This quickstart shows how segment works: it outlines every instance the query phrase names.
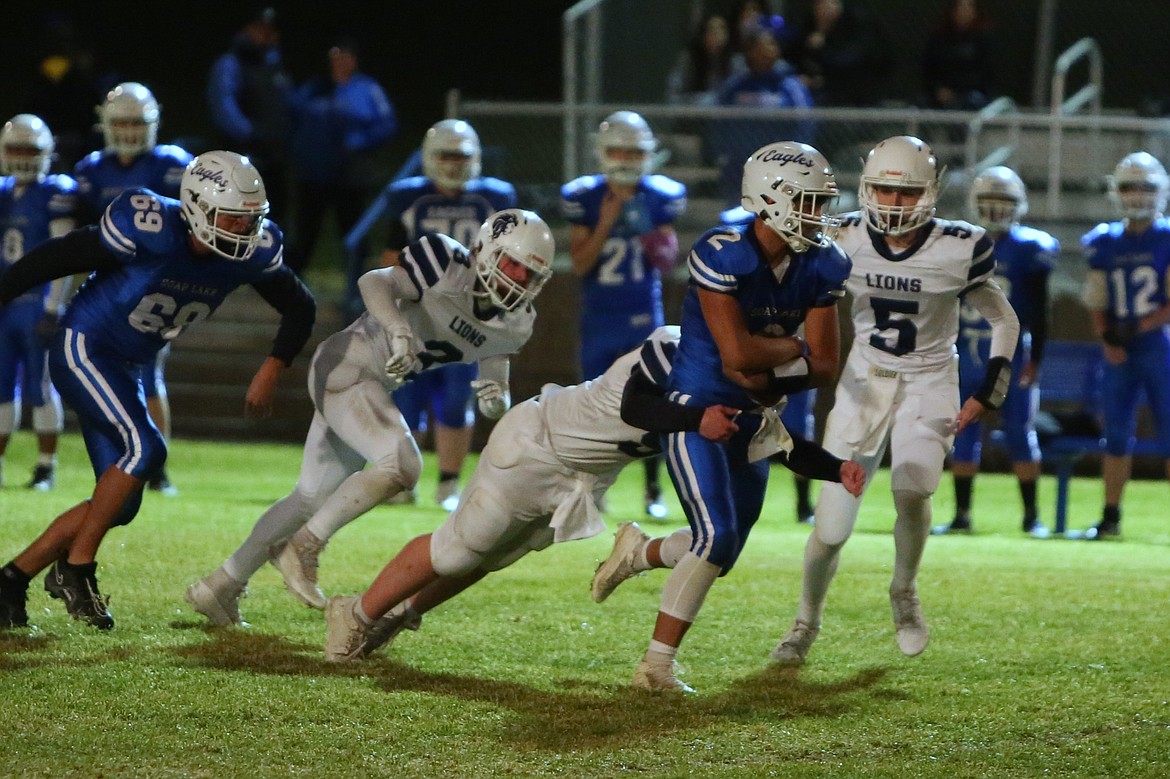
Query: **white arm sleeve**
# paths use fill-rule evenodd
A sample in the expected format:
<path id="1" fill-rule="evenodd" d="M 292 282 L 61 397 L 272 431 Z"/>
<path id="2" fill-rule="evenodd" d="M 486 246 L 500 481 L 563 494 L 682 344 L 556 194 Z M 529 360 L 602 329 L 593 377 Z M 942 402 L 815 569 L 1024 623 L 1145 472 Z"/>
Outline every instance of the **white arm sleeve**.
<path id="1" fill-rule="evenodd" d="M 1104 271 L 1091 269 L 1087 272 L 1082 293 L 1082 301 L 1090 311 L 1105 311 L 1108 307 L 1108 301 L 1106 275 Z"/>
<path id="2" fill-rule="evenodd" d="M 1010 361 L 1015 352 L 1020 330 L 1019 320 L 1010 303 L 1000 287 L 992 279 L 966 292 L 966 298 L 992 326 L 992 336 L 989 357 L 1003 357 Z"/>
<path id="3" fill-rule="evenodd" d="M 388 334 L 410 330 L 410 326 L 399 309 L 398 299 L 412 299 L 415 290 L 406 273 L 397 267 L 373 269 L 362 275 L 358 281 L 359 290 L 367 310 Z"/>

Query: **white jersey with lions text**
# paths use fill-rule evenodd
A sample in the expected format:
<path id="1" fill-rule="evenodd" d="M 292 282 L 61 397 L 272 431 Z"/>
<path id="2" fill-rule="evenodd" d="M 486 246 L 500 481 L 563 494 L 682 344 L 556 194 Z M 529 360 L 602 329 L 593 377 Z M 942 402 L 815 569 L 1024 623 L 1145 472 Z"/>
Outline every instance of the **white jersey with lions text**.
<path id="1" fill-rule="evenodd" d="M 406 272 L 416 292 L 416 298 L 399 300 L 399 309 L 412 331 L 422 372 L 452 362 L 471 363 L 497 355 L 510 355 L 519 351 L 529 339 L 537 313 L 530 303 L 509 311 L 498 309 L 487 319 L 478 317 L 473 291 L 476 287 L 477 276 L 468 252 L 461 244 L 444 235 L 429 234 L 407 245 L 400 256 L 399 268 Z M 363 362 L 370 372 L 387 382 L 383 368 L 390 355 L 387 337 L 378 321 L 366 311 L 347 328 L 329 339 L 334 349 L 343 348 L 348 363 Z"/>
<path id="2" fill-rule="evenodd" d="M 854 263 L 846 288 L 852 299 L 853 346 L 869 363 L 894 372 L 912 373 L 938 369 L 953 361 L 959 324 L 960 294 L 994 277 L 994 243 L 984 229 L 964 221 L 933 219 L 913 245 L 897 251 L 890 249 L 882 237 L 868 230 L 859 211 L 846 215 L 837 242 Z"/>

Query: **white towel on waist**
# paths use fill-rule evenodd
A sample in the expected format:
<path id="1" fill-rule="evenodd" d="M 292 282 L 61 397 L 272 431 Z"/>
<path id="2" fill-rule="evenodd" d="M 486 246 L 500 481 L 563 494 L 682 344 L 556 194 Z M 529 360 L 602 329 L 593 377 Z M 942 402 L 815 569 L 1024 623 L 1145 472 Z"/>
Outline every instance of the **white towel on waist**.
<path id="1" fill-rule="evenodd" d="M 554 531 L 554 543 L 558 543 L 592 537 L 602 532 L 606 526 L 593 497 L 597 477 L 592 474 L 577 472 L 572 491 L 562 499 L 552 516 L 549 525 Z"/>

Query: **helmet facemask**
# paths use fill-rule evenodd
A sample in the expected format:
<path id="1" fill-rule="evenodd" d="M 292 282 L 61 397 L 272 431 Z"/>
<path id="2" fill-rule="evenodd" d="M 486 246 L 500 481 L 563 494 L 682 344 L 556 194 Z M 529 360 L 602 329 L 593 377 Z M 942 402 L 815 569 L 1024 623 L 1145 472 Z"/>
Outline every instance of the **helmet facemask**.
<path id="1" fill-rule="evenodd" d="M 506 209 L 491 216 L 481 228 L 472 252 L 475 269 L 479 280 L 478 295 L 500 309 L 511 311 L 535 299 L 552 274 L 551 266 L 554 249 L 553 239 L 547 225 L 535 213 L 518 209 Z"/>
<path id="2" fill-rule="evenodd" d="M 1109 181 L 1109 196 L 1124 218 L 1133 221 L 1151 221 L 1164 212 L 1170 187 L 1170 179 L 1159 161 L 1147 152 L 1135 152 L 1125 157 L 1118 165 Z"/>
<path id="3" fill-rule="evenodd" d="M 198 156 L 186 168 L 180 186 L 180 201 L 183 215 L 193 236 L 212 251 L 229 260 L 245 260 L 251 257 L 262 240 L 264 219 L 270 209 L 264 185 L 258 172 L 248 158 L 231 152 L 215 151 Z"/>
<path id="4" fill-rule="evenodd" d="M 0 169 L 4 174 L 13 176 L 19 183 L 26 184 L 41 180 L 48 175 L 52 162 L 55 146 L 55 142 L 51 132 L 43 120 L 33 114 L 19 114 L 7 122 L 0 131 Z"/>
<path id="5" fill-rule="evenodd" d="M 623 186 L 635 186 L 642 176 L 651 173 L 653 165 L 653 154 L 657 147 L 657 141 L 649 126 L 640 115 L 629 111 L 619 111 L 612 114 L 601 123 L 597 137 L 597 152 L 602 171 L 611 182 Z"/>
<path id="6" fill-rule="evenodd" d="M 461 190 L 470 181 L 480 176 L 482 151 L 477 133 L 466 121 L 449 119 L 438 122 L 428 130 L 423 142 L 423 172 L 426 177 L 442 188 L 450 190 Z"/>
<path id="7" fill-rule="evenodd" d="M 121 157 L 135 157 L 156 147 L 160 114 L 159 105 L 148 88 L 135 82 L 126 82 L 117 86 L 109 93 L 103 105 L 98 108 L 100 123 L 106 148 Z"/>

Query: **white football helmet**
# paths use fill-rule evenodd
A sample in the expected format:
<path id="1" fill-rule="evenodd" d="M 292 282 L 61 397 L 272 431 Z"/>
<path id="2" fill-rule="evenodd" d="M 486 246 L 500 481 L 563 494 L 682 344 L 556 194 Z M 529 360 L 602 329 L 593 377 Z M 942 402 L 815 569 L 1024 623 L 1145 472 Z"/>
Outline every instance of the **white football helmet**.
<path id="1" fill-rule="evenodd" d="M 457 119 L 444 119 L 428 129 L 422 144 L 423 172 L 427 178 L 446 189 L 460 190 L 470 181 L 481 175 L 481 144 L 477 133 L 468 122 Z"/>
<path id="2" fill-rule="evenodd" d="M 1143 150 L 1129 154 L 1122 159 L 1109 179 L 1109 196 L 1124 218 L 1137 221 L 1150 221 L 1164 212 L 1170 187 L 1170 180 L 1164 167 L 1155 157 Z"/>
<path id="3" fill-rule="evenodd" d="M 181 211 L 190 230 L 197 240 L 225 258 L 233 260 L 246 260 L 252 255 L 261 240 L 264 219 L 269 209 L 264 183 L 257 169 L 247 157 L 228 151 L 211 151 L 195 157 L 185 169 L 180 184 Z M 222 216 L 223 221 L 236 224 L 220 224 Z"/>
<path id="4" fill-rule="evenodd" d="M 486 294 L 494 306 L 511 311 L 523 303 L 532 301 L 551 276 L 555 249 L 552 234 L 546 223 L 535 212 L 513 208 L 497 212 L 488 218 L 481 227 L 472 250 L 472 259 L 482 287 L 480 295 Z M 524 282 L 513 279 L 500 267 L 501 262 L 509 259 L 524 266 L 528 272 L 528 279 Z"/>
<path id="5" fill-rule="evenodd" d="M 895 136 L 878 143 L 869 153 L 864 163 L 859 191 L 859 200 L 866 223 L 877 232 L 889 235 L 902 235 L 923 226 L 933 218 L 938 191 L 939 167 L 936 156 L 925 142 L 913 136 Z M 880 205 L 875 193 L 876 187 L 921 190 L 922 194 L 914 205 Z"/>
<path id="6" fill-rule="evenodd" d="M 762 219 L 767 226 L 783 238 L 794 253 L 801 253 L 814 246 L 827 246 L 836 235 L 841 220 L 828 215 L 839 193 L 834 172 L 826 158 L 812 146 L 798 142 L 786 141 L 766 145 L 752 154 L 744 164 L 741 192 L 741 203 L 744 209 Z"/>
<path id="7" fill-rule="evenodd" d="M 43 179 L 49 173 L 55 147 L 55 143 L 52 133 L 44 121 L 38 116 L 26 113 L 16 115 L 6 122 L 0 132 L 0 169 L 4 174 L 14 176 L 19 183 L 27 183 Z"/>
<path id="8" fill-rule="evenodd" d="M 657 147 L 657 141 L 647 122 L 637 113 L 625 110 L 614 112 L 601 122 L 597 136 L 597 152 L 602 170 L 615 184 L 630 186 L 637 184 L 641 176 L 651 171 L 653 161 L 652 156 Z M 622 157 L 611 157 L 610 151 L 623 152 Z"/>
<path id="9" fill-rule="evenodd" d="M 160 113 L 159 104 L 149 89 L 138 82 L 125 82 L 117 85 L 109 92 L 103 104 L 96 109 L 105 143 L 105 148 L 120 156 L 133 157 L 156 147 Z"/>
<path id="10" fill-rule="evenodd" d="M 972 217 L 977 223 L 994 232 L 1006 232 L 1028 212 L 1028 202 L 1026 188 L 1018 173 L 1005 166 L 994 166 L 979 174 L 972 183 L 969 195 L 969 206 Z"/>

